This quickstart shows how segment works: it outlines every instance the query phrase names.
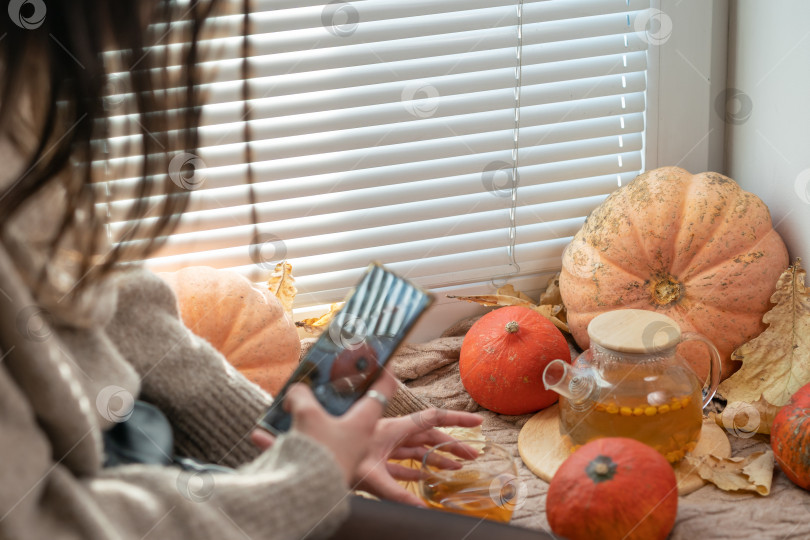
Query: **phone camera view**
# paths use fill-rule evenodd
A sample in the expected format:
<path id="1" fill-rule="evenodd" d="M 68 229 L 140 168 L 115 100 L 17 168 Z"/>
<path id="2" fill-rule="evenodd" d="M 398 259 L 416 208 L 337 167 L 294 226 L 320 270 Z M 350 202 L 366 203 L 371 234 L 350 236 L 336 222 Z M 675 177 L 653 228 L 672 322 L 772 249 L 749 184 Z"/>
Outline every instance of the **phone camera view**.
<path id="1" fill-rule="evenodd" d="M 274 432 L 289 431 L 292 417 L 282 409 L 283 396 L 290 384 L 299 383 L 307 384 L 325 409 L 336 416 L 342 414 L 364 394 L 380 374 L 385 363 L 421 314 L 431 301 L 431 296 L 406 280 L 395 275 L 377 263 L 370 267 L 344 306 L 336 315 L 299 365 L 260 424 Z"/>

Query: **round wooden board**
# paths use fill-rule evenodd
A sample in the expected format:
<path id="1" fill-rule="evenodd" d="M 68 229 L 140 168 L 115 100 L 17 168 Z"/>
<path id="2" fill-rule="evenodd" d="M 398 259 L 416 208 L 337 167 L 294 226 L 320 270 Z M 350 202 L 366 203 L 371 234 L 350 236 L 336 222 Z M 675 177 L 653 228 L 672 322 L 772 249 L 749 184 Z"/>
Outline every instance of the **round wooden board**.
<path id="1" fill-rule="evenodd" d="M 558 405 L 555 404 L 533 416 L 521 429 L 518 439 L 518 449 L 523 461 L 532 472 L 544 481 L 549 482 L 565 459 L 570 455 L 562 440 L 559 430 L 559 420 Z M 720 457 L 731 457 L 730 443 L 723 429 L 716 425 L 714 421 L 705 417 L 701 433 L 696 449 L 688 455 L 699 456 L 710 454 Z M 685 495 L 702 487 L 706 483 L 683 461 L 674 467 L 678 484 L 679 495 Z"/>

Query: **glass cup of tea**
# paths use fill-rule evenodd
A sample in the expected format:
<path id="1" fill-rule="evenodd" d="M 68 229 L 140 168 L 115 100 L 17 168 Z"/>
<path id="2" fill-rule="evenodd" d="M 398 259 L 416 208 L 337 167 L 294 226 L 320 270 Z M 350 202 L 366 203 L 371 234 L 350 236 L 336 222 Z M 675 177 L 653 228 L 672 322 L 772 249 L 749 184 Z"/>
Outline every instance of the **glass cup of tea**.
<path id="1" fill-rule="evenodd" d="M 455 442 L 446 442 L 433 447 L 423 456 L 420 474 L 419 489 L 421 497 L 429 507 L 451 512 L 507 523 L 522 496 L 517 464 L 511 452 L 505 447 L 488 441 L 476 440 L 463 440 Z"/>

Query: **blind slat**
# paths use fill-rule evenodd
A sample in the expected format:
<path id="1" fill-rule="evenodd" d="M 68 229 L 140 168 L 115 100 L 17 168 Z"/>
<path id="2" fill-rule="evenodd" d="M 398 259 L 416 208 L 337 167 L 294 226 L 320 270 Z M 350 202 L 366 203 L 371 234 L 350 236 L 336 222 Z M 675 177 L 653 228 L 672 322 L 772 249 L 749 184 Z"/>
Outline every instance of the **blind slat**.
<path id="1" fill-rule="evenodd" d="M 486 130 L 508 130 L 514 125 L 514 110 L 503 109 L 463 115 L 431 117 L 422 121 L 416 120 L 406 110 L 395 115 L 403 122 L 399 125 L 375 124 L 352 128 L 347 126 L 327 132 L 312 131 L 306 134 L 272 138 L 273 132 L 281 136 L 284 132 L 284 126 L 275 126 L 271 123 L 264 129 L 254 124 L 253 134 L 260 141 L 252 144 L 254 158 L 258 161 L 328 153 L 377 146 L 391 145 L 478 134 Z M 633 112 L 643 111 L 643 102 L 637 99 L 624 102 L 618 97 L 612 100 L 606 100 L 594 108 L 580 107 L 578 112 L 562 106 L 552 110 L 529 106 L 522 110 L 521 122 L 530 141 L 539 132 L 551 142 L 570 139 L 571 129 L 578 129 L 574 122 L 590 120 L 587 125 L 595 126 L 594 136 L 605 134 L 606 130 L 601 126 L 610 125 L 618 129 L 619 121 L 607 115 L 626 115 L 629 124 L 616 133 L 638 130 L 641 123 Z M 235 165 L 244 160 L 243 127 L 224 130 L 201 130 L 199 155 L 208 167 Z M 123 151 L 132 140 L 110 142 L 113 153 Z M 111 160 L 111 166 L 118 167 L 128 164 L 119 160 Z M 142 160 L 137 158 L 127 163 L 139 167 Z"/>
<path id="2" fill-rule="evenodd" d="M 336 111 L 375 105 L 401 102 L 403 87 L 401 83 L 391 83 L 367 88 L 361 87 L 349 92 L 315 91 L 295 96 L 275 96 L 271 98 L 255 99 L 248 101 L 253 118 L 258 119 Z M 527 105 L 546 104 L 646 90 L 646 77 L 644 72 L 632 72 L 622 76 L 607 75 L 591 78 L 522 87 L 521 102 Z M 513 87 L 506 86 L 502 78 L 483 73 L 477 79 L 463 80 L 454 76 L 432 79 L 431 84 L 439 95 L 446 98 L 454 95 L 476 94 L 491 91 L 513 91 Z M 241 119 L 243 114 L 241 101 L 218 104 L 208 104 L 203 111 L 203 125 L 231 122 L 235 118 Z M 138 132 L 137 118 L 132 115 L 112 117 L 111 124 L 114 136 Z"/>
<path id="3" fill-rule="evenodd" d="M 344 193 L 330 193 L 293 198 L 290 205 L 264 204 L 257 205 L 258 219 L 280 237 L 291 238 L 356 227 L 359 219 L 367 227 L 369 223 L 406 221 L 419 215 L 425 220 L 433 210 L 436 216 L 451 214 L 454 207 L 469 212 L 470 207 L 483 211 L 493 208 L 504 208 L 508 203 L 507 193 L 497 181 L 493 181 L 491 186 L 484 186 L 485 178 L 480 173 L 455 179 L 443 179 L 397 185 L 387 191 L 393 200 L 414 205 L 403 204 L 396 210 L 387 207 L 379 216 L 368 210 L 379 204 L 379 198 L 374 188 Z M 597 169 L 607 174 L 589 180 L 582 165 L 565 167 L 565 162 L 557 165 L 572 178 L 562 179 L 548 166 L 521 167 L 520 174 L 522 189 L 520 203 L 532 205 L 609 193 L 608 186 L 615 188 L 632 180 L 640 166 L 638 157 L 630 154 L 621 167 L 614 156 L 592 159 L 591 170 Z M 240 208 L 226 208 L 214 211 L 190 212 L 183 216 L 175 236 L 189 244 L 197 239 L 205 250 L 211 245 L 211 236 L 197 236 L 198 232 L 224 228 L 233 228 L 232 234 L 244 235 L 250 226 L 234 227 L 234 223 L 250 223 L 250 207 L 244 205 Z M 332 215 L 332 221 L 317 220 L 322 215 Z M 306 214 L 305 222 L 296 222 L 296 218 Z M 127 224 L 121 223 L 117 227 L 124 228 Z M 339 225 L 344 220 L 348 225 Z"/>

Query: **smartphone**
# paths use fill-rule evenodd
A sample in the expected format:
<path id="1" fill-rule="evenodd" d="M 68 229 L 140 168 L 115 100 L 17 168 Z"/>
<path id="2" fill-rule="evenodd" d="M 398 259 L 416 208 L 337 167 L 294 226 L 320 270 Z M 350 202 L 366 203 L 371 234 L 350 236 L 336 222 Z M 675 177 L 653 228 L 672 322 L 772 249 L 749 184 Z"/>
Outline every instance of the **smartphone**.
<path id="1" fill-rule="evenodd" d="M 348 296 L 342 309 L 337 313 L 307 353 L 283 387 L 267 412 L 258 422 L 261 426 L 277 436 L 291 428 L 291 416 L 282 407 L 288 388 L 295 383 L 308 384 L 319 403 L 331 414 L 338 416 L 346 412 L 354 402 L 361 398 L 381 373 L 386 363 L 420 316 L 433 300 L 432 295 L 405 279 L 388 270 L 378 263 L 372 263 L 358 284 Z"/>

